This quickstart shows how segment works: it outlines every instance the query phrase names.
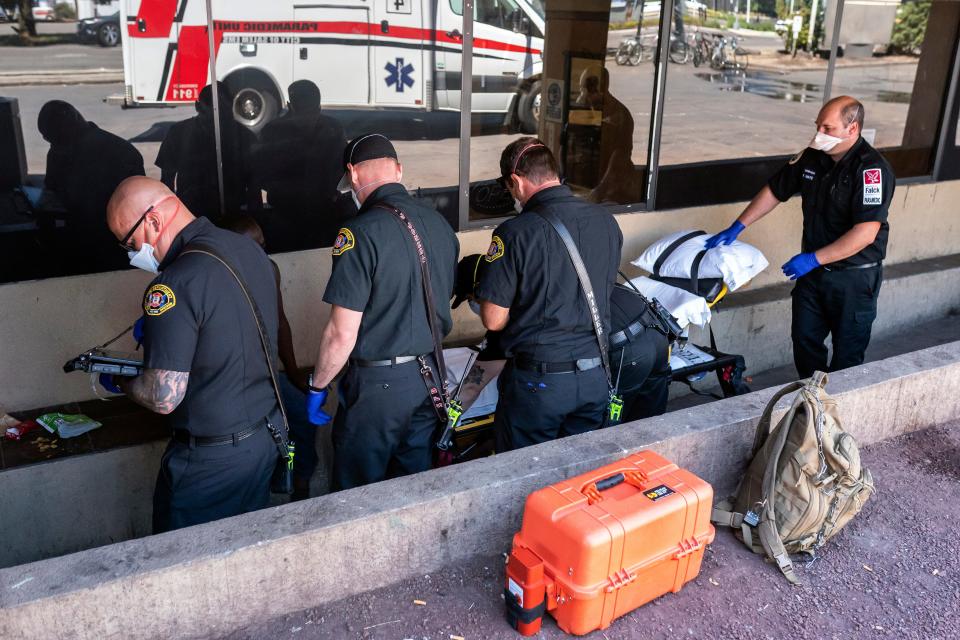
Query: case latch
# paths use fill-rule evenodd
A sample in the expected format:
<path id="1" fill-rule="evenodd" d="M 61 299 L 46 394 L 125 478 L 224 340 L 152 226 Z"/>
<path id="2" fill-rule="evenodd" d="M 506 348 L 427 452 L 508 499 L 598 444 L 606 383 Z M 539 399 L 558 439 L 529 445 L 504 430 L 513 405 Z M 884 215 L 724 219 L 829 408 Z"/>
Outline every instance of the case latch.
<path id="1" fill-rule="evenodd" d="M 608 594 L 622 588 L 635 580 L 637 576 L 629 573 L 626 569 L 622 569 L 617 572 L 608 578 L 609 583 L 605 590 Z"/>
<path id="2" fill-rule="evenodd" d="M 679 549 L 673 559 L 680 559 L 692 554 L 700 549 L 704 545 L 694 538 L 689 539 L 691 540 L 682 540 L 679 545 Z"/>

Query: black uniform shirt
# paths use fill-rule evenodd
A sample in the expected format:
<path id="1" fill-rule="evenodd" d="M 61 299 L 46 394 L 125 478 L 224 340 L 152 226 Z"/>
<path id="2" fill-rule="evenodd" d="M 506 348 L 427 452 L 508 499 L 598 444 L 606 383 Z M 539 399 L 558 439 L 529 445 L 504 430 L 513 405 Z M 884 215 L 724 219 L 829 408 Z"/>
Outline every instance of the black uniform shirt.
<path id="1" fill-rule="evenodd" d="M 887 220 L 889 206 L 895 187 L 895 177 L 889 164 L 882 155 L 861 137 L 856 144 L 836 163 L 824 152 L 808 148 L 796 156 L 770 179 L 768 183 L 777 200 L 784 201 L 799 192 L 802 198 L 803 222 L 802 252 L 813 252 L 831 244 L 857 224 L 865 222 L 881 222 L 875 241 L 856 254 L 834 264 L 849 266 L 881 261 L 885 256 L 889 227 Z"/>
<path id="2" fill-rule="evenodd" d="M 260 309 L 273 353 L 277 354 L 278 310 L 274 271 L 267 256 L 252 239 L 215 227 L 209 220 L 201 217 L 192 222 L 177 236 L 160 266 L 162 272 L 149 286 L 145 295 L 144 359 L 146 368 L 190 372 L 185 397 L 171 415 L 172 426 L 199 436 L 225 435 L 249 428 L 276 410 L 276 402 L 253 313 L 234 278 L 221 263 L 204 254 L 180 254 L 187 245 L 212 247 L 237 270 Z"/>
<path id="3" fill-rule="evenodd" d="M 401 356 L 427 354 L 434 350 L 425 307 L 418 254 L 408 230 L 392 211 L 376 205 L 381 202 L 397 207 L 409 218 L 423 241 L 430 271 L 436 315 L 443 336 L 447 335 L 453 326 L 448 302 L 452 296 L 460 244 L 453 230 L 438 212 L 410 196 L 401 183 L 390 183 L 372 192 L 348 227 L 341 228 L 333 247 L 333 269 L 323 298 L 325 302 L 363 313 L 356 345 L 350 357 L 367 360 L 378 360 Z"/>
<path id="4" fill-rule="evenodd" d="M 567 186 L 560 185 L 542 190 L 528 200 L 522 214 L 502 224 L 495 230 L 476 291 L 477 297 L 510 310 L 509 320 L 501 335 L 502 346 L 509 356 L 523 355 L 542 362 L 564 362 L 599 356 L 599 349 L 588 307 L 566 247 L 550 223 L 535 212 L 550 210 L 564 223 L 578 247 L 596 296 L 605 332 L 610 335 L 610 295 L 616 281 L 622 245 L 622 234 L 613 216 L 601 207 L 575 197 Z"/>
<path id="5" fill-rule="evenodd" d="M 653 319 L 650 315 L 649 307 L 644 298 L 626 285 L 618 285 L 613 288 L 611 295 L 611 335 L 625 329 L 636 321 L 640 321 L 645 325 L 651 324 Z"/>

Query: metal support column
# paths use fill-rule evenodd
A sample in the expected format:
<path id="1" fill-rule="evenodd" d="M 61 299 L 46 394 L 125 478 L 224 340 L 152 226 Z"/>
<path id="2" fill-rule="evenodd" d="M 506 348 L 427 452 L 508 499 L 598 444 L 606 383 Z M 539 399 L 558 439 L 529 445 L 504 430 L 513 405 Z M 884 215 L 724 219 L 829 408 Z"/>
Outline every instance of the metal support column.
<path id="1" fill-rule="evenodd" d="M 474 0 L 463 0 L 463 20 L 461 78 L 459 157 L 459 193 L 458 208 L 459 230 L 467 229 L 469 223 L 470 151 L 472 103 L 472 82 L 473 22 Z"/>
<path id="2" fill-rule="evenodd" d="M 945 151 L 948 144 L 953 145 L 955 141 L 948 141 L 947 136 L 953 130 L 950 120 L 953 116 L 954 105 L 957 97 L 958 84 L 960 84 L 960 35 L 958 35 L 951 72 L 948 80 L 949 86 L 938 135 L 932 174 L 934 180 L 940 180 Z"/>
<path id="3" fill-rule="evenodd" d="M 218 89 L 218 81 L 216 75 L 216 54 L 214 32 L 214 26 L 212 14 L 212 0 L 206 0 L 206 11 L 208 35 L 209 59 L 209 72 L 212 97 L 216 157 L 220 212 L 221 220 L 225 215 L 225 204 L 223 170 L 222 151 L 222 143 L 220 123 L 220 109 Z"/>
<path id="4" fill-rule="evenodd" d="M 845 0 L 833 0 L 836 4 L 834 15 L 834 22 L 832 31 L 830 55 L 827 72 L 824 85 L 823 98 L 824 104 L 831 98 L 833 81 L 836 62 L 840 28 L 842 21 Z"/>
<path id="5" fill-rule="evenodd" d="M 652 101 L 650 133 L 648 144 L 647 164 L 646 209 L 653 210 L 656 206 L 656 198 L 659 169 L 659 152 L 660 148 L 665 94 L 671 32 L 671 24 L 674 7 L 674 0 L 662 0 L 659 30 L 659 37 L 655 60 L 655 71 Z"/>

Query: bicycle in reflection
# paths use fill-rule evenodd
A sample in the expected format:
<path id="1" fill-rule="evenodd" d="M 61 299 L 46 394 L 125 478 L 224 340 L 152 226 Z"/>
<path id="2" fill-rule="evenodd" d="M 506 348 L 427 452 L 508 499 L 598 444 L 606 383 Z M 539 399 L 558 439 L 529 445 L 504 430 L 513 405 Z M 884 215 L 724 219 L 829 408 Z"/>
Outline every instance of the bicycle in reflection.
<path id="1" fill-rule="evenodd" d="M 615 60 L 617 64 L 622 66 L 626 65 L 637 66 L 643 61 L 653 60 L 658 47 L 659 37 L 656 33 L 629 36 L 621 42 L 615 54 Z M 671 33 L 668 55 L 670 61 L 679 64 L 686 64 L 693 56 L 694 35 L 689 33 L 685 38 Z"/>
<path id="2" fill-rule="evenodd" d="M 718 70 L 724 70 L 745 71 L 749 65 L 749 51 L 741 47 L 742 39 L 737 36 L 721 34 L 707 34 L 698 31 L 694 37 L 692 47 L 692 58 L 694 66 L 698 67 L 706 61 L 712 68 Z"/>

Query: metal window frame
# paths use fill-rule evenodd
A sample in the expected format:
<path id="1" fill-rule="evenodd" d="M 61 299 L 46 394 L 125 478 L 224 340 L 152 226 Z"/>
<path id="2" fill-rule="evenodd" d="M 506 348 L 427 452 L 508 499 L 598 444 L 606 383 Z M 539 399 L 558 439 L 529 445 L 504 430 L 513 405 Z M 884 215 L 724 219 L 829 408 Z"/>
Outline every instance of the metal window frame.
<path id="1" fill-rule="evenodd" d="M 645 192 L 645 210 L 656 210 L 656 202 L 659 177 L 659 157 L 662 138 L 662 131 L 669 57 L 670 35 L 675 0 L 662 0 L 660 21 L 658 35 L 658 44 L 655 61 L 655 70 L 649 135 L 648 136 L 647 165 Z"/>
<path id="2" fill-rule="evenodd" d="M 472 103 L 473 22 L 474 0 L 463 0 L 462 23 L 461 84 L 460 109 L 459 157 L 458 198 L 458 231 L 464 231 L 470 228 L 470 209 L 469 205 Z"/>

